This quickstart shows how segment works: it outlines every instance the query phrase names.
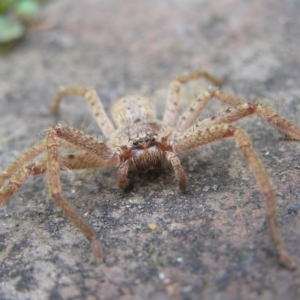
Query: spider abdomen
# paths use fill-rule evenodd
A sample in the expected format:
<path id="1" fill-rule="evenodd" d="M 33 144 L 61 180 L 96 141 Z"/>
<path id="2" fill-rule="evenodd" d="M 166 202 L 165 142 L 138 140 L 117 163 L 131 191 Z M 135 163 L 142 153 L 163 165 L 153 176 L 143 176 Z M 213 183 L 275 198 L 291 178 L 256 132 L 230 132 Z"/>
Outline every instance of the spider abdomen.
<path id="1" fill-rule="evenodd" d="M 112 111 L 113 119 L 118 129 L 129 124 L 135 124 L 141 122 L 149 122 L 155 120 L 156 118 L 155 108 L 153 102 L 147 98 L 137 95 L 123 97 L 114 104 Z"/>

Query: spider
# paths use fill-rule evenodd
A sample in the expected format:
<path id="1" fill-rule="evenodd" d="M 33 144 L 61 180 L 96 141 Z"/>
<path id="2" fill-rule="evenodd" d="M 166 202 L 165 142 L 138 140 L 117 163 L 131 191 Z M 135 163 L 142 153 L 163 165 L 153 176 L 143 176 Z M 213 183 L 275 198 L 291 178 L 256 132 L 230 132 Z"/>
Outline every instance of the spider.
<path id="1" fill-rule="evenodd" d="M 249 103 L 222 90 L 211 88 L 196 98 L 185 112 L 176 121 L 179 96 L 181 85 L 202 76 L 216 85 L 221 85 L 222 80 L 198 69 L 185 75 L 180 76 L 171 81 L 166 102 L 166 107 L 162 121 L 156 118 L 154 105 L 149 99 L 139 95 L 121 98 L 112 107 L 113 122 L 108 117 L 95 90 L 87 87 L 68 87 L 60 90 L 51 108 L 54 112 L 58 110 L 61 100 L 66 96 L 74 95 L 85 97 L 97 122 L 108 142 L 104 143 L 76 129 L 60 124 L 53 125 L 47 132 L 46 138 L 38 142 L 30 149 L 20 156 L 8 166 L 0 177 L 0 205 L 4 204 L 13 194 L 17 192 L 29 176 L 46 173 L 51 197 L 60 208 L 81 231 L 90 242 L 93 252 L 98 260 L 102 262 L 103 256 L 100 243 L 94 230 L 87 222 L 62 196 L 59 176 L 59 172 L 67 169 L 71 170 L 108 167 L 118 167 L 117 174 L 120 188 L 124 190 L 128 187 L 127 172 L 132 164 L 139 170 L 145 171 L 156 167 L 164 160 L 168 161 L 173 169 L 179 185 L 180 190 L 184 191 L 186 187 L 186 177 L 180 162 L 178 155 L 207 144 L 226 138 L 234 138 L 238 147 L 243 154 L 249 166 L 266 201 L 267 217 L 272 238 L 281 262 L 288 268 L 294 268 L 293 261 L 285 251 L 278 227 L 276 208 L 276 202 L 270 181 L 264 168 L 246 133 L 232 123 L 248 115 L 255 114 L 263 118 L 270 124 L 294 139 L 300 140 L 300 128 L 281 117 L 272 109 L 256 103 Z M 213 97 L 232 107 L 224 112 L 201 121 L 197 121 L 198 116 Z M 59 154 L 59 148 L 74 150 L 73 154 Z M 44 158 L 37 158 L 42 152 L 46 152 Z"/>

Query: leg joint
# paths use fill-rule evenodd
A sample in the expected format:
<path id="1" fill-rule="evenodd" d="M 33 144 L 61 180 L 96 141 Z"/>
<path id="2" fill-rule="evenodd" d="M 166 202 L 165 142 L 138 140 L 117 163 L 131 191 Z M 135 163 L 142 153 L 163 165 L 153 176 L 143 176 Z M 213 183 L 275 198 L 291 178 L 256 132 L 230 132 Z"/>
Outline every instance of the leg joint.
<path id="1" fill-rule="evenodd" d="M 63 134 L 62 129 L 62 125 L 58 123 L 58 124 L 53 125 L 50 130 L 53 130 L 56 134 L 58 137 L 62 137 Z"/>
<path id="2" fill-rule="evenodd" d="M 55 200 L 60 200 L 61 198 L 61 194 L 58 192 L 51 192 L 51 198 L 53 198 Z"/>
<path id="3" fill-rule="evenodd" d="M 227 129 L 224 135 L 224 137 L 230 137 L 234 136 L 235 132 L 237 129 L 238 128 L 232 125 L 228 125 Z"/>

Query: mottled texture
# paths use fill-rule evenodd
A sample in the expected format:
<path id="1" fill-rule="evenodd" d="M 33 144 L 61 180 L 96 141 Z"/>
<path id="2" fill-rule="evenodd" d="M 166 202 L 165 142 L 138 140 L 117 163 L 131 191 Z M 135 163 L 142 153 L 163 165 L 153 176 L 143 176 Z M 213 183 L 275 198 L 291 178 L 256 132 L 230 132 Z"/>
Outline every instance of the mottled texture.
<path id="1" fill-rule="evenodd" d="M 75 172 L 62 175 L 63 194 L 93 225 L 102 243 L 106 259 L 105 264 L 97 265 L 87 243 L 80 233 L 49 198 L 44 178 L 30 180 L 22 189 L 0 212 L 0 258 L 1 298 L 9 299 L 206 299 L 298 299 L 300 294 L 300 273 L 299 162 L 300 144 L 292 141 L 287 141 L 261 119 L 254 116 L 238 123 L 250 136 L 272 181 L 277 198 L 280 227 L 286 247 L 299 269 L 292 273 L 278 265 L 266 221 L 264 200 L 242 156 L 233 142 L 225 141 L 189 154 L 182 159 L 182 165 L 188 175 L 188 194 L 178 193 L 172 172 L 167 167 L 147 173 L 130 172 L 129 176 L 134 185 L 132 192 L 125 193 L 117 187 L 117 173 L 109 169 L 94 172 Z M 228 76 L 223 89 L 248 100 L 270 105 L 282 115 L 299 125 L 300 103 L 299 73 L 300 21 L 300 4 L 296 0 L 238 1 L 234 0 L 218 1 L 94 1 L 62 1 L 45 11 L 46 16 L 58 20 L 58 28 L 43 32 L 31 32 L 9 53 L 0 57 L 0 169 L 45 136 L 45 130 L 58 121 L 100 137 L 97 125 L 90 117 L 87 104 L 80 98 L 64 101 L 59 117 L 50 113 L 48 106 L 53 100 L 60 86 L 83 85 L 95 87 L 107 110 L 116 99 L 127 94 L 142 94 L 153 100 L 162 118 L 169 81 L 184 71 L 199 67 L 219 76 Z M 183 89 L 179 105 L 182 113 L 205 85 L 196 82 Z M 228 108 L 214 100 L 204 113 L 203 119 Z M 148 224 L 156 224 L 156 231 L 149 230 Z"/>

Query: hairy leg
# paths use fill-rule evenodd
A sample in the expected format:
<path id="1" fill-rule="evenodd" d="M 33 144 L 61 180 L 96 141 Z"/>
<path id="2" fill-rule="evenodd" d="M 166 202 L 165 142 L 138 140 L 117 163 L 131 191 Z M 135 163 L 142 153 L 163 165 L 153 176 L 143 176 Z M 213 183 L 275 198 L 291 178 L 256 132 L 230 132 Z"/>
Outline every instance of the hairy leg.
<path id="1" fill-rule="evenodd" d="M 185 174 L 183 170 L 179 159 L 173 152 L 165 151 L 165 154 L 166 158 L 171 164 L 175 172 L 176 177 L 181 191 L 185 191 L 186 189 L 186 178 Z"/>
<path id="2" fill-rule="evenodd" d="M 88 102 L 95 118 L 105 137 L 109 137 L 113 132 L 115 130 L 114 126 L 109 118 L 106 113 L 103 107 L 100 99 L 97 93 L 94 89 L 87 87 L 65 87 L 59 91 L 56 98 L 53 103 L 50 107 L 52 111 L 56 112 L 58 110 L 60 103 L 64 97 L 69 96 L 81 96 L 85 98 Z"/>
<path id="3" fill-rule="evenodd" d="M 59 171 L 64 168 L 69 168 L 74 169 L 86 167 L 109 166 L 117 166 L 119 163 L 119 156 L 111 149 L 104 144 L 89 136 L 73 128 L 58 124 L 50 128 L 44 141 L 37 143 L 39 147 L 35 147 L 28 151 L 19 158 L 16 163 L 12 163 L 9 168 L 9 172 L 12 176 L 6 185 L 0 189 L 0 206 L 15 192 L 19 189 L 30 175 L 35 175 L 47 172 L 48 184 L 51 196 L 55 202 L 62 210 L 74 223 L 82 232 L 91 243 L 94 252 L 97 259 L 102 260 L 102 254 L 101 247 L 96 234 L 92 228 L 88 223 L 61 195 L 61 189 L 59 175 Z M 71 150 L 78 149 L 83 152 L 76 155 L 71 154 L 59 157 L 57 152 L 62 144 L 69 145 Z M 27 164 L 32 159 L 40 153 L 40 152 L 46 148 L 46 159 L 42 159 L 36 162 Z M 19 166 L 22 162 L 23 167 Z"/>
<path id="4" fill-rule="evenodd" d="M 274 110 L 268 107 L 265 107 L 259 104 L 255 103 L 244 103 L 232 108 L 230 108 L 225 111 L 217 115 L 199 122 L 198 126 L 211 126 L 216 124 L 220 124 L 224 123 L 229 124 L 238 120 L 244 117 L 252 114 L 256 114 L 264 119 L 270 124 L 282 132 L 286 134 L 291 138 L 296 140 L 300 140 L 300 128 L 295 125 L 277 114 Z"/>
<path id="5" fill-rule="evenodd" d="M 51 197 L 54 201 L 69 218 L 81 231 L 90 242 L 94 253 L 96 257 L 101 262 L 103 258 L 100 242 L 98 240 L 97 235 L 93 229 L 88 223 L 83 216 L 81 216 L 62 196 L 59 175 L 60 165 L 58 155 L 59 143 L 59 139 L 62 139 L 77 146 L 84 151 L 100 157 L 100 159 L 107 159 L 108 165 L 114 165 L 118 164 L 118 160 L 116 156 L 112 151 L 112 150 L 105 145 L 79 131 L 69 127 L 57 124 L 49 129 L 46 140 L 47 150 L 46 149 L 47 157 L 46 162 L 48 184 Z"/>
<path id="6" fill-rule="evenodd" d="M 119 166 L 118 171 L 119 187 L 123 189 L 124 191 L 128 186 L 128 182 L 127 175 L 131 162 L 131 160 L 127 159 L 129 160 L 127 160 Z"/>
<path id="7" fill-rule="evenodd" d="M 215 77 L 207 72 L 200 70 L 196 70 L 191 72 L 186 75 L 182 75 L 174 79 L 170 84 L 167 100 L 166 107 L 163 119 L 163 122 L 171 126 L 174 126 L 176 120 L 177 114 L 177 109 L 181 85 L 193 80 L 196 79 L 203 77 L 204 78 L 216 85 L 219 86 L 224 82 L 224 78 L 220 79 L 216 77 Z"/>
<path id="8" fill-rule="evenodd" d="M 12 195 L 16 193 L 25 182 L 29 178 L 27 177 L 45 173 L 47 168 L 47 163 L 45 159 L 41 159 L 35 162 L 29 163 L 16 171 L 11 177 L 7 184 L 3 186 L 0 190 L 0 206 L 2 206 Z M 101 159 L 97 156 L 87 153 L 79 154 L 71 154 L 59 156 L 59 160 L 60 170 L 74 170 L 96 168 L 106 167 L 107 166 L 106 162 Z"/>
<path id="9" fill-rule="evenodd" d="M 70 169 L 92 168 L 96 167 L 113 166 L 118 165 L 118 157 L 106 145 L 79 131 L 70 127 L 58 125 L 53 126 L 57 129 L 58 134 L 64 135 L 64 139 L 59 140 L 60 147 L 69 148 L 73 150 L 86 150 L 86 153 L 73 155 L 66 155 L 59 158 L 60 164 Z M 30 163 L 33 159 L 46 150 L 46 139 L 38 142 L 30 149 L 21 155 L 6 168 L 0 176 L 0 202 L 4 203 L 7 199 L 4 195 L 4 189 L 6 195 L 12 194 L 16 192 L 28 177 L 30 175 L 36 175 L 44 172 L 37 171 L 44 168 L 40 166 L 43 160 L 38 161 L 34 164 Z M 4 182 L 10 177 L 9 183 L 5 186 L 3 186 Z"/>
<path id="10" fill-rule="evenodd" d="M 227 109 L 225 112 L 204 120 L 200 124 L 204 126 L 209 126 L 214 124 L 231 123 L 250 114 L 257 114 L 279 130 L 283 132 L 293 139 L 300 140 L 300 128 L 280 116 L 273 109 L 261 105 L 257 103 L 247 103 L 244 99 L 233 96 L 224 91 L 212 90 L 204 93 L 197 98 L 180 118 L 177 123 L 176 128 L 179 132 L 183 132 L 193 125 L 196 120 L 211 99 L 215 98 L 225 103 L 236 107 Z"/>
<path id="11" fill-rule="evenodd" d="M 45 151 L 45 140 L 42 140 L 37 143 L 30 149 L 17 158 L 17 159 L 7 166 L 7 167 L 0 176 L 0 187 L 2 186 L 6 179 L 13 175 L 17 170 L 26 164 L 37 156 L 44 151 Z"/>
<path id="12" fill-rule="evenodd" d="M 176 126 L 176 130 L 182 133 L 193 125 L 203 110 L 212 99 L 215 98 L 223 102 L 232 106 L 240 105 L 241 104 L 246 103 L 244 100 L 238 97 L 232 96 L 225 92 L 219 90 L 211 89 L 198 96 L 196 100 L 192 102 L 190 106 L 178 120 Z"/>
<path id="13" fill-rule="evenodd" d="M 273 190 L 269 178 L 255 150 L 254 149 L 250 140 L 244 131 L 237 127 L 229 124 L 220 124 L 207 127 L 197 126 L 199 123 L 192 128 L 188 130 L 183 134 L 176 137 L 173 146 L 173 153 L 178 154 L 183 153 L 194 148 L 228 137 L 234 137 L 237 145 L 243 154 L 247 162 L 266 201 L 266 207 L 269 226 L 272 238 L 282 263 L 289 268 L 294 268 L 294 264 L 284 249 L 283 243 L 281 237 L 278 227 L 276 208 L 276 202 Z"/>
<path id="14" fill-rule="evenodd" d="M 17 192 L 27 179 L 30 175 L 37 175 L 45 172 L 45 163 L 44 161 L 40 161 L 38 162 L 29 164 L 23 167 L 13 174 L 7 184 L 3 186 L 0 190 L 0 206 L 1 206 L 16 192 Z"/>

